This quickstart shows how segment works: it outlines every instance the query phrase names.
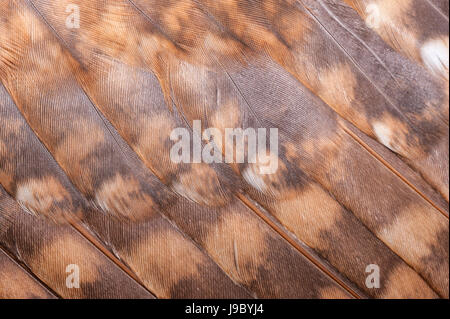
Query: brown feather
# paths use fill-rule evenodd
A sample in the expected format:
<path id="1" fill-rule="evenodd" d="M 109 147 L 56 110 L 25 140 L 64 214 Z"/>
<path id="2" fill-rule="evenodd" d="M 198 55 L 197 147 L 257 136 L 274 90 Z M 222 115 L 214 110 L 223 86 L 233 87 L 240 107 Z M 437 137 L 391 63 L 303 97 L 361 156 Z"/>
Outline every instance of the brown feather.
<path id="1" fill-rule="evenodd" d="M 126 296 L 170 298 L 365 298 L 448 298 L 448 81 L 440 48 L 448 34 L 448 24 L 441 1 L 402 0 L 393 4 L 378 0 L 376 9 L 382 13 L 379 27 L 372 31 L 367 1 L 319 0 L 248 0 L 90 1 L 9 0 L 0 9 L 0 182 L 5 190 L 0 207 L 15 207 L 0 217 L 0 244 L 59 296 L 72 298 Z M 260 159 L 255 163 L 175 163 L 170 156 L 172 130 L 182 127 L 192 134 L 197 119 L 204 128 L 215 127 L 224 135 L 226 128 L 278 128 L 279 136 L 278 169 L 275 174 L 259 174 Z M 81 292 L 68 291 L 62 286 L 65 273 L 53 269 L 68 260 L 56 252 L 72 246 L 76 258 L 92 275 L 100 263 L 109 265 L 110 283 L 92 279 Z M 377 263 L 383 271 L 383 285 L 379 290 L 367 288 L 365 268 Z M 68 4 L 80 7 L 80 28 L 68 28 L 66 22 Z M 213 140 L 222 156 L 230 145 L 218 137 Z M 61 225 L 38 217 L 46 215 Z M 118 291 L 123 282 L 128 288 Z"/>

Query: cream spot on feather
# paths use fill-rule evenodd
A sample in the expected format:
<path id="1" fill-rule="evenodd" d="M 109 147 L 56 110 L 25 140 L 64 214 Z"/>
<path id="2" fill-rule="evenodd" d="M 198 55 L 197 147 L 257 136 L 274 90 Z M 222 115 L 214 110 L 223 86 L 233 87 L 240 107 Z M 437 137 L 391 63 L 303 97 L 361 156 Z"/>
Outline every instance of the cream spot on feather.
<path id="1" fill-rule="evenodd" d="M 402 263 L 391 268 L 385 281 L 384 289 L 382 293 L 383 298 L 390 299 L 404 299 L 417 298 L 419 297 L 425 299 L 438 297 L 434 291 L 420 278 L 418 274 L 406 265 Z"/>
<path id="2" fill-rule="evenodd" d="M 373 124 L 373 126 L 374 132 L 379 141 L 384 145 L 393 151 L 396 151 L 394 146 L 392 144 L 392 130 L 385 124 L 381 122 L 377 122 Z"/>
<path id="3" fill-rule="evenodd" d="M 48 178 L 38 179 L 32 179 L 27 181 L 20 185 L 18 185 L 15 196 L 17 201 L 26 212 L 35 215 L 38 213 L 45 214 L 55 213 L 54 208 L 54 203 L 67 201 L 70 197 L 62 185 L 55 178 L 49 177 Z"/>
<path id="4" fill-rule="evenodd" d="M 381 13 L 380 9 L 378 5 L 374 3 L 372 3 L 366 6 L 366 17 L 365 22 L 368 27 L 372 29 L 377 29 L 380 27 L 381 17 Z"/>
<path id="5" fill-rule="evenodd" d="M 422 46 L 421 51 L 421 55 L 424 65 L 434 74 L 440 75 L 444 77 L 448 80 L 449 78 L 449 39 L 448 37 L 445 39 L 434 39 L 427 42 Z"/>
<path id="6" fill-rule="evenodd" d="M 406 261 L 417 261 L 434 255 L 433 248 L 437 249 L 441 247 L 438 242 L 438 233 L 448 233 L 448 223 L 445 223 L 441 215 L 435 214 L 428 214 L 427 209 L 421 204 L 409 203 L 400 213 L 396 214 L 392 222 L 379 230 L 377 234 L 389 247 L 396 249 L 398 245 L 408 248 L 404 249 Z M 447 269 L 447 278 L 448 276 L 448 267 Z"/>
<path id="7" fill-rule="evenodd" d="M 103 183 L 95 194 L 95 202 L 102 211 L 106 213 L 110 213 L 117 216 L 121 216 L 134 219 L 139 219 L 151 216 L 154 212 L 154 204 L 152 198 L 141 189 L 140 182 L 131 177 L 125 177 L 118 174 L 115 177 Z"/>
<path id="8" fill-rule="evenodd" d="M 16 197 L 17 201 L 24 210 L 26 212 L 30 214 L 31 215 L 36 215 L 36 214 L 32 207 L 35 207 L 40 206 L 40 203 L 36 200 L 32 191 L 27 185 L 22 185 L 17 188 Z"/>

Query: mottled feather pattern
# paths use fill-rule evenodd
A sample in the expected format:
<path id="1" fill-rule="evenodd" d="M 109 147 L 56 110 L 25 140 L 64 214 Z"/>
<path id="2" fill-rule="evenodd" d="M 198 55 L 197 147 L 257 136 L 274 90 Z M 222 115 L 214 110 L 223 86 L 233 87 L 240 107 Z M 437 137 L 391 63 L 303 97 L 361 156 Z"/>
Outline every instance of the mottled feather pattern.
<path id="1" fill-rule="evenodd" d="M 449 234 L 448 211 L 449 187 L 448 0 L 118 0 L 0 0 L 0 298 L 449 298 Z M 278 164 L 272 174 L 262 174 L 263 159 L 250 160 L 250 151 L 240 153 L 246 161 L 177 162 L 172 159 L 173 130 L 183 130 L 195 136 L 197 123 L 215 130 L 211 139 L 221 156 L 236 146 L 227 137 L 227 128 L 277 130 L 278 152 L 268 151 L 269 158 Z M 374 288 L 367 284 L 369 264 L 380 268 L 381 286 Z M 78 289 L 68 287 L 69 265 L 76 265 L 82 273 Z M 76 14 L 77 26 L 67 25 L 71 14 Z M 13 273 L 22 278 L 18 284 L 8 279 Z M 243 140 L 244 150 L 250 150 L 251 138 Z M 199 142 L 203 147 L 211 141 L 200 135 Z"/>

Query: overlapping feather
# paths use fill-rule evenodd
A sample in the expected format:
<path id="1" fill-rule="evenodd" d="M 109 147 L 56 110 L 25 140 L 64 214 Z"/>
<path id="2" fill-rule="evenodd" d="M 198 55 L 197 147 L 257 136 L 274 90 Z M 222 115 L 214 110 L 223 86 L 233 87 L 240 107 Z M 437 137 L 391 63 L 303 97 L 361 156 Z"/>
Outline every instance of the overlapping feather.
<path id="1" fill-rule="evenodd" d="M 337 0 L 231 1 L 188 0 L 168 1 L 59 1 L 33 0 L 22 2 L 14 0 L 2 2 L 0 30 L 0 104 L 0 184 L 29 212 L 54 218 L 81 218 L 87 235 L 91 230 L 136 279 L 157 297 L 386 297 L 448 297 L 448 83 L 388 47 L 348 6 Z M 180 126 L 192 131 L 193 120 L 201 120 L 204 127 L 278 128 L 280 141 L 279 168 L 275 175 L 258 175 L 258 164 L 174 164 L 170 159 L 170 131 Z M 369 289 L 365 284 L 365 266 L 379 264 L 386 277 L 382 289 Z M 379 34 L 395 49 L 414 59 L 416 54 L 401 42 L 391 42 L 402 34 L 418 41 L 419 34 L 392 27 L 394 38 Z M 66 28 L 67 4 L 80 6 L 80 28 Z M 440 16 L 440 24 L 428 27 L 445 37 L 439 3 L 433 3 L 426 11 L 429 16 Z M 361 13 L 362 2 L 351 3 Z M 398 14 L 411 11 L 407 5 Z"/>

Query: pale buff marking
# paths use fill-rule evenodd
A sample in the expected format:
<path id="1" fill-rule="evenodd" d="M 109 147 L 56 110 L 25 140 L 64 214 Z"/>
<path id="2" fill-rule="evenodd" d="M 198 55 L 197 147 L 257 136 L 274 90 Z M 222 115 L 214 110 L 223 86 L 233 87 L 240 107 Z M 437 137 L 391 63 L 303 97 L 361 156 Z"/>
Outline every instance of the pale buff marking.
<path id="1" fill-rule="evenodd" d="M 83 40 L 86 40 L 94 46 L 91 39 L 95 39 L 97 43 L 104 43 L 102 47 L 107 53 L 113 57 L 120 57 L 133 65 L 137 62 L 130 53 L 136 51 L 138 40 L 134 33 L 130 31 L 129 25 L 131 17 L 131 12 L 122 4 L 118 2 L 114 3 L 107 3 L 102 9 L 99 15 L 99 11 L 94 8 L 89 8 L 89 12 L 95 14 L 93 15 L 86 14 L 86 15 L 81 14 L 82 22 L 83 24 L 83 16 L 85 16 L 89 19 L 87 22 L 88 26 L 85 34 L 83 31 Z M 139 19 L 135 19 L 135 23 L 138 23 Z"/>
<path id="2" fill-rule="evenodd" d="M 305 152 L 307 156 L 313 158 L 317 153 L 328 154 L 326 158 L 332 158 L 336 152 L 342 152 L 341 148 L 342 146 L 342 136 L 340 132 L 333 131 L 331 132 L 321 132 L 322 134 L 313 138 L 309 138 L 304 141 L 301 145 L 301 149 Z M 299 147 L 295 144 L 290 142 L 286 144 L 287 154 L 288 158 L 295 162 L 302 168 L 302 162 L 301 153 L 295 150 Z"/>
<path id="3" fill-rule="evenodd" d="M 212 117 L 211 121 L 213 126 L 221 131 L 223 136 L 225 135 L 225 128 L 234 128 L 241 127 L 241 111 L 237 103 L 231 100 L 226 103 L 222 104 L 219 97 L 217 104 L 221 104 Z M 217 95 L 220 96 L 220 90 Z"/>
<path id="4" fill-rule="evenodd" d="M 321 72 L 319 76 L 320 85 L 320 89 L 318 93 L 327 103 L 346 109 L 354 99 L 357 82 L 352 69 L 349 64 L 343 63 L 328 70 Z"/>
<path id="5" fill-rule="evenodd" d="M 185 61 L 185 59 L 178 59 L 174 58 L 170 73 L 170 84 L 173 95 L 178 106 L 182 108 L 187 120 L 191 122 L 195 120 L 202 120 L 204 115 L 208 116 L 210 111 L 212 111 L 213 102 L 209 99 L 212 96 L 208 95 L 211 88 L 215 86 L 214 82 L 211 83 L 211 75 L 207 68 Z M 192 81 L 192 79 L 196 79 L 196 81 Z"/>
<path id="6" fill-rule="evenodd" d="M 230 37 L 226 37 L 212 32 L 208 32 L 204 38 L 203 42 L 199 46 L 206 52 L 214 52 L 215 55 L 220 56 L 233 57 L 236 59 L 241 59 L 242 57 L 240 43 Z M 206 62 L 204 57 L 200 56 L 198 59 L 199 62 Z"/>
<path id="7" fill-rule="evenodd" d="M 366 10 L 365 11 L 366 15 L 366 19 L 365 20 L 367 26 L 372 29 L 379 29 L 382 18 L 379 6 L 375 3 L 371 3 L 366 6 Z"/>
<path id="8" fill-rule="evenodd" d="M 95 248 L 68 230 L 67 231 L 62 228 L 58 228 L 63 232 L 46 245 L 43 245 L 39 250 L 35 250 L 35 254 L 30 259 L 28 264 L 31 270 L 40 278 L 47 278 L 48 282 L 54 283 L 58 293 L 64 292 L 64 296 L 73 297 L 79 296 L 79 289 L 67 289 L 66 284 L 66 279 L 69 273 L 66 273 L 67 266 L 73 264 L 79 266 L 80 272 L 80 283 L 93 283 L 97 281 L 101 281 L 102 277 L 101 272 L 105 265 Z"/>
<path id="9" fill-rule="evenodd" d="M 391 150 L 404 156 L 412 156 L 421 155 L 421 150 L 413 144 L 411 144 L 407 141 L 408 129 L 407 125 L 399 120 L 394 118 L 386 113 L 380 120 L 372 123 L 372 130 L 378 141 Z"/>
<path id="10" fill-rule="evenodd" d="M 267 158 L 260 160 L 258 154 L 248 159 L 250 162 L 242 173 L 243 178 L 254 188 L 259 191 L 268 195 L 276 196 L 278 197 L 284 194 L 285 179 L 284 174 L 288 173 L 286 166 L 276 154 L 269 151 Z M 273 163 L 277 167 L 273 173 L 264 174 L 262 168 L 269 168 L 269 163 Z M 262 160 L 268 161 L 263 164 Z"/>
<path id="11" fill-rule="evenodd" d="M 201 204 L 209 206 L 218 206 L 223 205 L 225 200 L 224 195 L 220 191 L 222 188 L 215 170 L 205 163 L 201 163 L 197 164 L 189 164 L 190 169 L 187 171 L 179 175 L 177 180 L 172 183 L 172 187 L 175 192 L 189 200 Z"/>
<path id="12" fill-rule="evenodd" d="M 21 39 L 29 39 L 34 42 L 40 41 L 47 37 L 46 34 L 46 29 L 38 19 L 35 13 L 28 8 L 24 10 L 19 10 L 15 11 L 11 21 L 14 21 L 16 31 L 17 30 L 21 30 L 22 34 Z M 21 5 L 20 5 L 17 7 L 26 7 Z M 17 39 L 19 37 L 16 35 Z"/>
<path id="13" fill-rule="evenodd" d="M 413 0 L 391 1 L 393 0 L 378 0 L 368 3 L 360 12 L 369 27 L 376 31 L 384 40 L 401 52 L 417 60 L 419 58 L 417 52 L 418 42 L 414 29 L 406 29 L 407 23 L 405 19 L 411 11 L 411 7 L 413 4 Z"/>
<path id="14" fill-rule="evenodd" d="M 396 214 L 392 222 L 378 232 L 378 237 L 382 239 L 390 247 L 395 251 L 401 252 L 406 261 L 414 265 L 423 258 L 429 257 L 432 253 L 431 246 L 438 244 L 436 235 L 441 231 L 448 232 L 448 223 L 443 220 L 444 217 L 426 206 L 413 203 L 405 208 L 402 212 Z"/>
<path id="15" fill-rule="evenodd" d="M 28 48 L 31 43 L 33 34 L 37 41 L 39 28 L 35 28 L 35 17 L 30 14 L 29 10 L 16 10 L 14 5 L 11 10 L 6 10 L 1 13 L 5 16 L 4 20 L 0 22 L 0 74 L 8 76 L 15 66 L 19 65 L 19 62 L 22 58 L 24 54 L 24 48 Z M 14 27 L 14 33 L 10 30 L 13 25 Z"/>
<path id="16" fill-rule="evenodd" d="M 6 32 L 6 36 L 2 37 L 0 34 L 0 42 L 5 43 L 5 47 L 12 48 L 15 50 L 8 50 L 3 53 L 1 52 L 5 50 L 0 50 L 0 66 L 3 58 L 2 55 L 14 65 L 23 65 L 24 61 L 28 62 L 35 66 L 44 74 L 48 74 L 53 73 L 57 70 L 63 70 L 64 68 L 55 69 L 55 62 L 62 53 L 62 49 L 58 43 L 50 40 L 51 36 L 48 32 L 47 28 L 33 11 L 29 8 L 22 5 L 18 5 L 19 10 L 15 10 L 7 22 L 14 25 L 14 32 Z M 30 48 L 40 43 L 46 40 L 45 50 L 45 54 L 38 59 L 27 61 L 26 56 L 31 52 Z M 53 77 L 40 77 L 41 87 L 52 87 L 42 84 Z M 5 32 L 0 32 L 1 34 Z"/>
<path id="17" fill-rule="evenodd" d="M 205 247 L 208 252 L 219 265 L 236 281 L 240 283 L 247 283 L 255 279 L 259 268 L 264 262 L 267 252 L 267 248 L 265 243 L 266 233 L 258 221 L 253 216 L 234 213 L 226 214 L 221 218 L 219 223 L 211 228 L 208 234 Z"/>
<path id="18" fill-rule="evenodd" d="M 335 228 L 337 221 L 342 217 L 342 209 L 340 205 L 322 189 L 315 184 L 310 184 L 305 189 L 295 192 L 291 198 L 287 198 L 279 202 L 270 209 L 284 225 L 304 242 L 313 248 L 327 249 L 332 243 L 322 241 L 322 232 L 331 231 Z"/>
<path id="19" fill-rule="evenodd" d="M 373 125 L 373 129 L 376 136 L 379 141 L 384 145 L 390 149 L 395 152 L 395 147 L 393 147 L 392 142 L 392 137 L 393 133 L 391 129 L 388 126 L 381 122 L 375 122 Z"/>
<path id="20" fill-rule="evenodd" d="M 130 266 L 151 290 L 156 293 L 158 298 L 170 298 L 172 288 L 183 279 L 187 279 L 199 276 L 198 270 L 207 263 L 206 258 L 192 243 L 175 231 L 171 229 L 164 229 L 164 231 L 150 232 L 135 246 L 130 249 L 125 248 L 120 254 L 125 258 Z"/>
<path id="21" fill-rule="evenodd" d="M 220 131 L 221 135 L 219 136 L 214 135 L 213 140 L 216 145 L 221 152 L 225 154 L 226 147 L 234 150 L 236 158 L 238 158 L 243 155 L 243 154 L 238 151 L 243 151 L 233 145 L 226 145 L 225 141 L 232 141 L 231 137 L 227 139 L 226 130 L 228 128 L 242 128 L 241 119 L 241 111 L 237 103 L 230 100 L 220 106 L 214 113 L 211 118 L 211 122 L 212 126 Z M 218 92 L 218 98 L 217 105 L 221 104 L 220 97 L 220 89 Z"/>
<path id="22" fill-rule="evenodd" d="M 39 179 L 32 179 L 17 186 L 16 199 L 28 212 L 35 214 L 39 213 L 44 214 L 48 214 L 54 203 L 69 200 L 70 196 L 65 189 L 57 179 L 53 177 L 49 177 L 38 180 Z"/>
<path id="23" fill-rule="evenodd" d="M 87 168 L 83 161 L 85 161 L 89 158 L 93 151 L 97 149 L 105 140 L 105 135 L 103 130 L 96 125 L 84 125 L 80 123 L 76 130 L 69 133 L 65 138 L 57 147 L 55 154 L 55 158 L 59 164 L 60 163 L 63 168 L 66 168 L 70 176 L 78 182 L 78 185 L 83 192 L 93 192 L 93 189 L 91 172 L 86 169 Z"/>
<path id="24" fill-rule="evenodd" d="M 396 265 L 394 269 L 390 269 L 388 278 L 383 278 L 383 269 L 380 269 L 380 277 L 381 287 L 383 290 L 382 298 L 391 299 L 401 299 L 422 298 L 420 299 L 439 298 L 436 294 L 417 273 L 405 264 Z"/>
<path id="25" fill-rule="evenodd" d="M 146 35 L 139 34 L 138 38 L 137 32 L 133 32 L 129 24 L 139 25 L 140 21 L 130 7 L 120 2 L 116 1 L 112 3 L 108 3 L 100 7 L 94 3 L 86 3 L 80 0 L 62 0 L 50 3 L 40 2 L 36 4 L 38 8 L 51 23 L 56 26 L 58 32 L 66 39 L 71 36 L 71 32 L 76 32 L 78 38 L 73 43 L 77 51 L 81 53 L 87 60 L 98 59 L 98 55 L 94 48 L 98 47 L 97 43 L 102 43 L 102 51 L 111 56 L 119 59 L 130 65 L 138 65 L 141 61 L 141 56 L 136 54 L 140 44 L 146 42 Z M 68 5 L 78 5 L 80 8 L 80 24 L 82 27 L 78 29 L 68 29 L 65 24 L 67 16 L 66 9 Z M 150 51 L 146 51 L 147 56 L 151 55 Z"/>
<path id="26" fill-rule="evenodd" d="M 355 72 L 349 64 L 345 63 L 343 63 L 326 70 L 322 71 L 317 78 L 318 84 L 317 95 L 338 113 L 347 119 L 353 122 L 357 122 L 359 128 L 366 131 L 370 129 L 367 123 L 367 119 L 365 115 L 357 110 L 352 104 L 355 101 L 356 89 L 358 82 L 355 76 Z"/>
<path id="27" fill-rule="evenodd" d="M 154 204 L 150 196 L 144 194 L 138 181 L 133 178 L 125 178 L 118 174 L 115 177 L 103 183 L 99 190 L 95 193 L 95 200 L 98 206 L 104 211 L 115 215 L 130 216 L 138 218 L 149 216 L 154 212 Z"/>
<path id="28" fill-rule="evenodd" d="M 449 77 L 449 37 L 444 38 L 429 40 L 420 49 L 422 60 L 426 68 L 428 68 L 433 74 L 445 77 L 448 81 Z"/>
<path id="29" fill-rule="evenodd" d="M 265 193 L 268 189 L 268 187 L 264 181 L 264 180 L 255 170 L 254 166 L 252 165 L 250 166 L 249 166 L 244 170 L 242 174 L 245 180 L 253 187 L 257 190 L 263 193 Z"/>
<path id="30" fill-rule="evenodd" d="M 349 151 L 348 149 L 355 146 L 347 139 L 349 138 L 338 131 L 312 139 L 301 144 L 301 145 L 305 152 L 295 157 L 294 161 L 298 167 L 305 171 L 310 171 L 315 177 L 319 179 L 325 189 L 330 189 L 332 180 L 337 183 L 341 182 L 345 182 L 346 169 L 346 165 L 340 165 L 341 161 L 346 161 L 345 157 L 354 150 Z"/>
<path id="31" fill-rule="evenodd" d="M 163 9 L 162 15 L 163 25 L 168 28 L 174 33 L 180 32 L 184 27 L 184 29 L 190 26 L 185 24 L 192 20 L 191 14 L 195 12 L 198 16 L 200 12 L 195 8 L 194 2 L 183 1 L 179 1 L 174 3 L 164 10 Z M 199 33 L 198 37 L 202 36 Z M 192 36 L 192 33 L 189 34 Z M 201 19 L 200 17 L 197 18 Z"/>

